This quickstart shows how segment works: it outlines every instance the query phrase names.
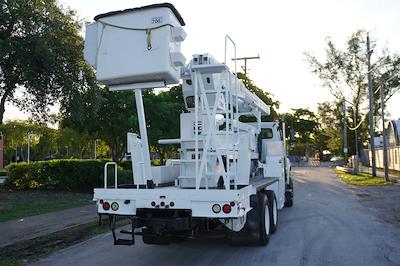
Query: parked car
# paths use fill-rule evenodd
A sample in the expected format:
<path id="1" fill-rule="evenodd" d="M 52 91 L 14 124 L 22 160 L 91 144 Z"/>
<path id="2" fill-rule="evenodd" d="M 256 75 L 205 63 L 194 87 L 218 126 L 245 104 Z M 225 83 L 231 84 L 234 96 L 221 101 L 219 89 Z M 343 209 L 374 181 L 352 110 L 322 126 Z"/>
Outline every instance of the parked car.
<path id="1" fill-rule="evenodd" d="M 344 160 L 344 158 L 340 156 L 334 156 L 329 160 L 332 162 L 338 163 L 339 162 L 343 162 Z"/>
<path id="2" fill-rule="evenodd" d="M 50 154 L 46 156 L 42 159 L 46 161 L 48 160 L 59 159 L 62 157 L 59 155 Z"/>

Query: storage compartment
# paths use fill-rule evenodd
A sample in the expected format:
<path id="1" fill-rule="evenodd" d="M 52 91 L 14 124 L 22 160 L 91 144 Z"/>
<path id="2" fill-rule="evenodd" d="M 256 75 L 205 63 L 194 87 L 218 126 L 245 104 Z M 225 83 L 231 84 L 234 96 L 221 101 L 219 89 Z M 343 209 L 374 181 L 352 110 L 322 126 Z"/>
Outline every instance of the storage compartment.
<path id="1" fill-rule="evenodd" d="M 176 9 L 170 4 L 153 5 L 102 14 L 95 17 L 95 22 L 86 26 L 86 35 L 84 55 L 86 61 L 96 69 L 96 76 L 99 81 L 109 86 L 116 85 L 155 82 L 166 85 L 178 83 L 180 79 L 180 69 L 185 63 L 185 58 L 181 52 L 181 43 L 187 35 L 182 28 L 185 24 Z"/>
<path id="2" fill-rule="evenodd" d="M 161 184 L 172 183 L 178 178 L 180 166 L 178 165 L 172 165 L 170 166 L 155 166 L 151 167 L 153 178 L 153 182 L 157 185 Z"/>

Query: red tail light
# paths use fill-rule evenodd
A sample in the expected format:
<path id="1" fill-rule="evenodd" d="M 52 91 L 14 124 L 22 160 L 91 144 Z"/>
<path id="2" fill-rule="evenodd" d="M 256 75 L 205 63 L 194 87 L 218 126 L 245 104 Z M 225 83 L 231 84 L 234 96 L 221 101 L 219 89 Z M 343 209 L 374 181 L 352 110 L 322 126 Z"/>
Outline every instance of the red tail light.
<path id="1" fill-rule="evenodd" d="M 229 204 L 225 204 L 224 206 L 223 204 L 223 212 L 226 213 L 226 214 L 231 212 L 231 206 Z"/>
<path id="2" fill-rule="evenodd" d="M 110 208 L 110 204 L 108 202 L 104 202 L 103 205 L 103 209 L 105 210 L 109 210 Z"/>

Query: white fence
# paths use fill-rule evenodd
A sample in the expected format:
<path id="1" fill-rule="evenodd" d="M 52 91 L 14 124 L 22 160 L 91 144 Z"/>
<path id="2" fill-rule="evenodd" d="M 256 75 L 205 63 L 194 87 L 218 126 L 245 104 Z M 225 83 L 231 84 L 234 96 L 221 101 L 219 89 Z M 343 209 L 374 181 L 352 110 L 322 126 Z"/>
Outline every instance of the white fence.
<path id="1" fill-rule="evenodd" d="M 389 169 L 394 170 L 400 171 L 400 146 L 390 146 L 392 147 L 388 147 L 388 165 Z M 379 147 L 380 148 L 376 148 L 376 166 L 379 168 L 384 168 L 383 159 L 383 148 Z M 370 151 L 369 152 L 369 159 L 371 162 L 372 158 L 372 155 Z"/>

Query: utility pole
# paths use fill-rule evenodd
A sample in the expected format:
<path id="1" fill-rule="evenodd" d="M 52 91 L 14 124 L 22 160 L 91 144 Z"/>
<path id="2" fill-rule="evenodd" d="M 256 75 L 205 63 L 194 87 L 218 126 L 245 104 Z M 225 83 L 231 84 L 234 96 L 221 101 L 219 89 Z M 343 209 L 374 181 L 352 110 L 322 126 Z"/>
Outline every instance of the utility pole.
<path id="1" fill-rule="evenodd" d="M 28 134 L 28 142 L 27 157 L 27 162 L 30 163 L 30 142 L 31 140 L 29 132 Z"/>
<path id="2" fill-rule="evenodd" d="M 384 173 L 384 177 L 387 182 L 389 180 L 388 169 L 388 164 L 387 147 L 387 143 L 385 125 L 384 105 L 384 92 L 385 86 L 383 80 L 383 79 L 381 76 L 380 83 L 380 90 L 381 110 L 382 127 L 383 147 L 383 155 Z"/>
<path id="3" fill-rule="evenodd" d="M 357 129 L 358 131 L 357 125 L 358 127 L 357 118 L 357 114 L 355 108 L 353 108 L 354 121 L 355 133 L 355 146 L 357 162 L 358 162 L 359 155 L 358 146 L 358 134 Z"/>
<path id="4" fill-rule="evenodd" d="M 371 56 L 373 52 L 374 51 L 370 49 L 370 42 L 369 33 L 367 33 L 367 49 L 368 79 L 369 101 L 369 123 L 370 139 L 370 143 L 372 158 L 371 162 L 372 166 L 372 176 L 376 178 L 376 164 L 375 147 L 374 136 L 375 138 L 374 127 L 374 123 L 373 102 L 373 96 L 374 98 L 372 84 L 371 70 L 371 66 L 370 62 L 371 60 Z"/>
<path id="5" fill-rule="evenodd" d="M 29 132 L 28 135 L 28 142 L 27 157 L 27 162 L 30 163 L 30 150 L 31 140 L 33 139 L 34 135 L 32 132 Z"/>
<path id="6" fill-rule="evenodd" d="M 232 60 L 236 61 L 243 60 L 244 62 L 244 66 L 242 66 L 243 70 L 244 70 L 244 74 L 247 75 L 247 60 L 258 59 L 260 59 L 259 55 L 258 55 L 254 57 L 244 57 L 236 58 L 232 58 Z"/>
<path id="7" fill-rule="evenodd" d="M 343 145 L 344 157 L 344 161 L 347 162 L 348 156 L 348 149 L 347 132 L 347 125 L 346 104 L 344 97 L 343 99 L 343 108 L 342 106 L 343 112 Z"/>

